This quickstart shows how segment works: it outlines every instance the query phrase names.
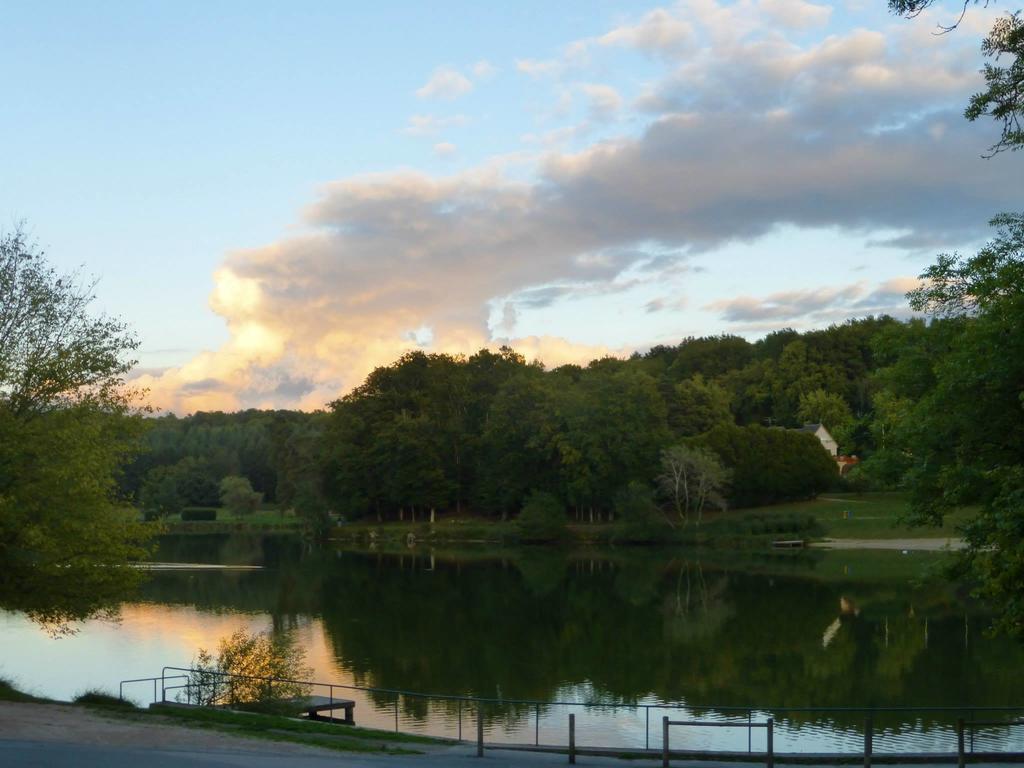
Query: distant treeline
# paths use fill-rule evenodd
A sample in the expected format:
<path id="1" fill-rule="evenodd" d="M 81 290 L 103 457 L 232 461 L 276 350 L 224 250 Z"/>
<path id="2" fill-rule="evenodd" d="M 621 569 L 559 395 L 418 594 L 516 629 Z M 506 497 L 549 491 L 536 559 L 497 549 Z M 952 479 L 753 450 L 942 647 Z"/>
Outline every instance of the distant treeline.
<path id="1" fill-rule="evenodd" d="M 725 496 L 730 506 L 747 506 L 813 496 L 838 482 L 835 466 L 813 436 L 785 429 L 813 422 L 824 423 L 846 452 L 870 461 L 885 454 L 885 425 L 892 420 L 893 393 L 885 388 L 885 375 L 912 346 L 916 355 L 928 355 L 927 340 L 944 321 L 907 323 L 884 317 L 859 320 L 812 332 L 777 331 L 754 343 L 735 336 L 691 338 L 624 359 L 606 358 L 547 370 L 509 349 L 483 350 L 469 357 L 409 352 L 391 365 L 374 370 L 362 385 L 321 412 L 263 411 L 200 413 L 181 419 L 170 415 L 155 419 L 146 439 L 148 449 L 123 473 L 123 493 L 145 506 L 175 495 L 170 506 L 217 506 L 222 478 L 240 475 L 267 501 L 316 516 L 332 511 L 353 519 L 370 516 L 388 519 L 448 511 L 503 518 L 518 513 L 531 491 L 552 493 L 580 518 L 606 518 L 617 492 L 634 482 L 656 489 L 665 449 L 679 444 L 709 448 L 730 471 Z M 875 482 L 890 482 L 899 476 L 888 459 L 872 474 Z"/>

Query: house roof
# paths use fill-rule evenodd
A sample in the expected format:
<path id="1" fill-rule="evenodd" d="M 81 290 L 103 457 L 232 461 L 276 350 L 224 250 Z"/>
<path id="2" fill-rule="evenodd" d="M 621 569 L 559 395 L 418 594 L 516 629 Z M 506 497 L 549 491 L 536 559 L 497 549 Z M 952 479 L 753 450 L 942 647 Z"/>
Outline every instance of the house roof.
<path id="1" fill-rule="evenodd" d="M 805 424 L 796 431 L 815 433 L 824 426 L 818 422 L 813 424 Z"/>

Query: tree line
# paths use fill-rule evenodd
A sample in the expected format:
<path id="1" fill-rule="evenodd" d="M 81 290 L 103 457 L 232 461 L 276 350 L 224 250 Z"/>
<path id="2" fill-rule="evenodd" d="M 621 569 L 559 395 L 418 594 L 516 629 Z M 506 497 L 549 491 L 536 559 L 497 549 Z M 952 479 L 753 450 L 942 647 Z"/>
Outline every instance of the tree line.
<path id="1" fill-rule="evenodd" d="M 822 422 L 839 438 L 845 451 L 867 457 L 878 448 L 873 425 L 881 340 L 907 332 L 912 326 L 882 316 L 803 333 L 783 329 L 755 342 L 728 335 L 686 339 L 674 346 L 660 346 L 626 359 L 608 358 L 548 370 L 507 348 L 461 356 L 414 351 L 370 373 L 365 382 L 321 412 L 247 411 L 234 414 L 200 413 L 182 419 L 171 415 L 153 420 L 144 451 L 122 474 L 122 491 L 139 504 L 167 510 L 218 504 L 223 478 L 241 476 L 266 500 L 314 516 L 332 511 L 351 519 L 417 519 L 446 512 L 504 519 L 517 515 L 532 492 L 550 493 L 577 520 L 606 520 L 613 516 L 617 496 L 632 484 L 648 488 L 654 501 L 684 522 L 710 506 L 749 506 L 810 497 L 837 483 L 837 467 L 813 436 L 791 430 L 807 422 Z"/>

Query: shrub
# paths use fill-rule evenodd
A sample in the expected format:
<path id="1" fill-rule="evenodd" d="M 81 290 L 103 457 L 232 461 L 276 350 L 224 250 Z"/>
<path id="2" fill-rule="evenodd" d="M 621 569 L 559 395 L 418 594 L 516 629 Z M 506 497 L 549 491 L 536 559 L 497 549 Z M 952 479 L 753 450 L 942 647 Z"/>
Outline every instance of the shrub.
<path id="1" fill-rule="evenodd" d="M 516 521 L 519 537 L 524 541 L 542 542 L 562 539 L 566 533 L 566 519 L 564 507 L 560 500 L 550 493 L 534 491 L 528 498 Z"/>
<path id="2" fill-rule="evenodd" d="M 220 486 L 220 496 L 223 506 L 232 514 L 237 515 L 250 514 L 257 509 L 263 498 L 262 494 L 253 490 L 249 480 L 245 477 L 232 475 L 222 479 Z"/>
<path id="3" fill-rule="evenodd" d="M 617 525 L 616 538 L 626 541 L 641 542 L 651 542 L 664 540 L 671 529 L 661 511 L 656 504 L 651 489 L 643 483 L 635 481 L 619 490 L 614 499 L 614 508 Z"/>
<path id="4" fill-rule="evenodd" d="M 720 425 L 693 442 L 712 449 L 732 472 L 732 480 L 729 498 L 731 506 L 736 507 L 766 505 L 783 501 L 807 499 L 829 489 L 835 481 L 837 470 L 834 460 L 813 435 L 793 430 L 775 428 L 771 429 L 755 425 L 748 426 Z"/>
<path id="5" fill-rule="evenodd" d="M 217 518 L 217 510 L 213 508 L 184 508 L 181 513 L 181 521 L 215 521 Z"/>
<path id="6" fill-rule="evenodd" d="M 273 682 L 269 679 L 301 680 L 310 678 L 312 671 L 305 663 L 305 651 L 287 634 L 250 633 L 240 628 L 231 635 L 220 640 L 216 657 L 206 649 L 200 648 L 193 662 L 184 695 L 189 702 L 201 705 L 234 705 L 297 698 L 309 695 L 309 686 L 300 683 Z"/>
<path id="7" fill-rule="evenodd" d="M 76 704 L 80 704 L 98 707 L 129 709 L 135 709 L 136 707 L 132 702 L 120 699 L 117 695 L 104 691 L 96 689 L 90 689 L 76 696 L 72 701 Z"/>

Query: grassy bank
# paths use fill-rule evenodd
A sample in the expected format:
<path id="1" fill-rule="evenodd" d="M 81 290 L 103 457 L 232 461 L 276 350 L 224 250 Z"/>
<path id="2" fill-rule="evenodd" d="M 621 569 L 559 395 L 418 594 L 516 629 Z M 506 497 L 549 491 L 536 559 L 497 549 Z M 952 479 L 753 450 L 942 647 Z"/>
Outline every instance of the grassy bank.
<path id="1" fill-rule="evenodd" d="M 696 546 L 758 547 L 780 538 L 820 539 L 826 538 L 879 539 L 956 537 L 958 527 L 974 513 L 970 507 L 949 515 L 940 527 L 911 527 L 900 521 L 910 511 L 907 495 L 890 491 L 859 494 L 845 493 L 827 494 L 813 500 L 707 514 L 702 524 L 664 526 L 656 535 L 656 543 Z M 343 543 L 387 547 L 407 546 L 411 542 L 438 545 L 505 545 L 519 542 L 518 528 L 514 520 L 491 520 L 468 516 L 443 515 L 434 521 L 358 521 L 336 525 L 330 532 L 330 538 Z M 162 520 L 166 534 L 223 534 L 228 533 L 285 534 L 303 531 L 303 520 L 292 512 L 267 506 L 247 515 L 236 515 L 218 508 L 216 520 L 187 520 L 176 514 Z M 576 544 L 625 544 L 630 542 L 621 525 L 605 522 L 569 522 L 566 538 Z"/>
<path id="2" fill-rule="evenodd" d="M 971 508 L 964 508 L 947 517 L 941 527 L 912 527 L 900 522 L 901 518 L 910 512 L 909 500 L 906 494 L 894 492 L 877 492 L 861 494 L 826 494 L 813 501 L 762 508 L 812 516 L 821 528 L 823 537 L 830 538 L 879 539 L 914 538 L 945 538 L 958 536 L 957 527 L 968 520 L 975 511 Z"/>
<path id="3" fill-rule="evenodd" d="M 972 509 L 959 510 L 938 527 L 911 527 L 900 521 L 909 513 L 909 501 L 905 493 L 828 494 L 814 500 L 707 514 L 702 524 L 666 526 L 657 532 L 657 543 L 687 546 L 738 547 L 760 548 L 778 539 L 818 540 L 826 538 L 881 539 L 912 538 L 946 538 L 958 536 L 957 527 L 971 516 Z M 502 545 L 518 543 L 519 537 L 516 522 L 463 517 L 442 517 L 436 523 L 403 521 L 378 522 L 361 521 L 340 525 L 331 531 L 331 539 L 346 544 L 369 545 L 387 549 L 415 544 L 444 545 Z M 630 541 L 622 526 L 612 523 L 573 523 L 567 526 L 566 538 L 570 544 L 626 544 Z"/>
<path id="4" fill-rule="evenodd" d="M 88 691 L 77 696 L 73 702 L 60 702 L 34 696 L 21 691 L 8 681 L 0 679 L 0 701 L 30 705 L 47 704 L 68 707 L 81 707 L 100 712 L 107 716 L 155 726 L 167 724 L 217 731 L 241 737 L 293 743 L 347 752 L 387 754 L 418 754 L 423 751 L 415 746 L 450 744 L 447 740 L 350 726 L 313 722 L 295 717 L 217 709 L 184 707 L 179 705 L 156 705 L 144 710 L 103 691 Z"/>
<path id="5" fill-rule="evenodd" d="M 224 508 L 186 508 L 183 514 L 170 515 L 161 519 L 165 532 L 171 534 L 195 534 L 250 533 L 294 533 L 303 529 L 303 520 L 291 511 L 268 505 L 247 514 L 235 514 Z M 215 520 L 189 520 L 189 511 L 204 511 L 217 515 Z"/>

